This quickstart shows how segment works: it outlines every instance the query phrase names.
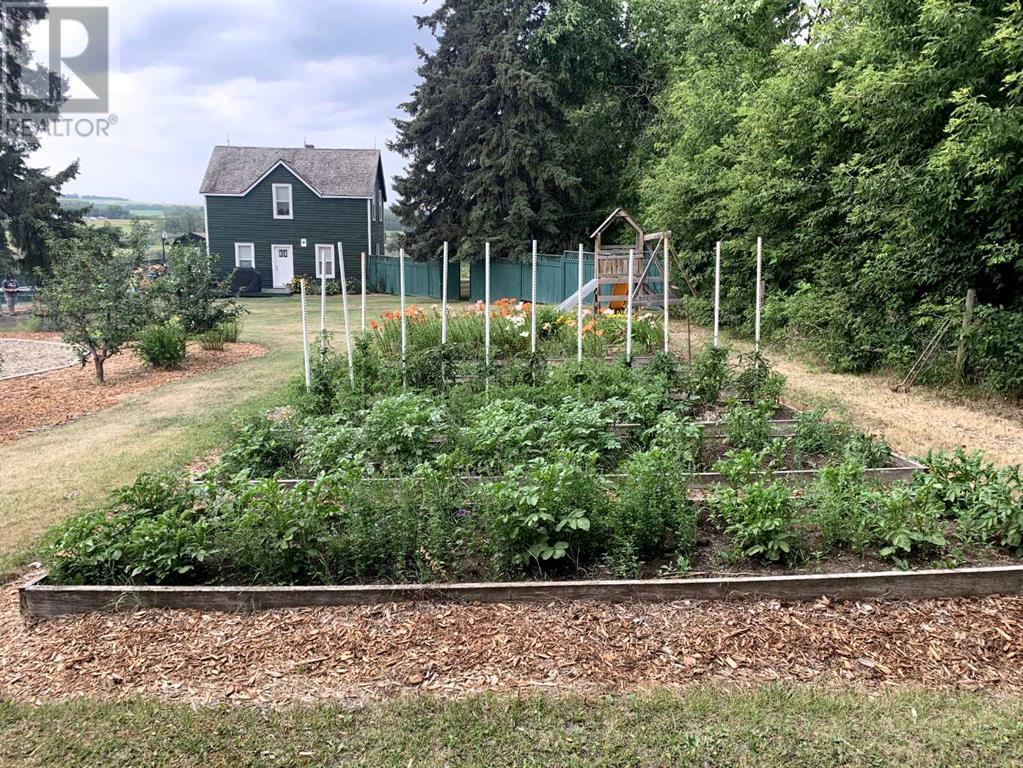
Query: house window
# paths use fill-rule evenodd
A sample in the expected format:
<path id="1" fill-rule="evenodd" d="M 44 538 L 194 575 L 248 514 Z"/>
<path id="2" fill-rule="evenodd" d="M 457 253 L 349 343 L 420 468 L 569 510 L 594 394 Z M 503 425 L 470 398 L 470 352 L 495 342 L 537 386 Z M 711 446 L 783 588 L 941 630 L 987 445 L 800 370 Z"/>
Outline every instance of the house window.
<path id="1" fill-rule="evenodd" d="M 235 243 L 235 263 L 237 268 L 255 268 L 254 243 Z"/>
<path id="2" fill-rule="evenodd" d="M 383 221 L 382 202 L 382 191 L 378 189 L 375 194 L 375 198 L 376 212 L 377 213 L 376 220 L 379 221 Z"/>
<path id="3" fill-rule="evenodd" d="M 316 278 L 325 277 L 328 279 L 334 279 L 335 275 L 334 245 L 327 245 L 317 244 L 315 248 L 316 260 Z"/>
<path id="4" fill-rule="evenodd" d="M 375 246 L 376 256 L 381 256 L 382 255 L 381 250 L 382 247 L 380 243 L 376 243 Z"/>
<path id="5" fill-rule="evenodd" d="M 292 186 L 289 184 L 272 184 L 274 219 L 293 219 L 292 191 Z"/>

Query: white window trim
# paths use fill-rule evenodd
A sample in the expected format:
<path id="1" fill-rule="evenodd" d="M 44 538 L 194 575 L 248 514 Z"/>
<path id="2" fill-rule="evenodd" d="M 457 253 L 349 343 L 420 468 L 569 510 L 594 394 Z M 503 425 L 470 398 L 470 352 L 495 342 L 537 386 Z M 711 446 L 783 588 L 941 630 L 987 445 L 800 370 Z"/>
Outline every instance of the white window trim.
<path id="1" fill-rule="evenodd" d="M 322 261 L 320 255 L 320 248 L 330 248 L 331 269 L 329 274 L 326 275 L 327 279 L 333 280 L 336 276 L 336 253 L 334 244 L 315 244 L 314 249 L 314 258 L 315 262 L 316 278 L 323 278 L 322 269 Z"/>
<path id="2" fill-rule="evenodd" d="M 237 242 L 234 244 L 235 254 L 235 268 L 241 268 L 239 261 L 239 249 L 246 246 L 250 249 L 252 262 L 251 268 L 256 269 L 256 254 L 253 242 Z"/>
<path id="3" fill-rule="evenodd" d="M 274 219 L 293 220 L 294 206 L 293 189 L 291 184 L 275 183 L 272 186 L 272 199 L 273 215 Z M 277 189 L 287 188 L 289 191 L 289 213 L 286 215 L 278 215 L 277 206 L 278 201 L 277 196 Z"/>

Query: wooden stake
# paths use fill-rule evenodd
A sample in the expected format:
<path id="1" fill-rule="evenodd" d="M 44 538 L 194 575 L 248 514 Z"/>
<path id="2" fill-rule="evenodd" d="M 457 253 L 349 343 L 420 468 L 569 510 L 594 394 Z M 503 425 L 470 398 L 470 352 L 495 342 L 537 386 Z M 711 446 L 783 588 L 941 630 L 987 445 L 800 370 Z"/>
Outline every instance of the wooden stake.
<path id="1" fill-rule="evenodd" d="M 321 274 L 321 280 L 320 307 L 321 311 L 320 324 L 320 355 L 321 363 L 326 354 L 326 279 L 324 267 L 326 265 L 320 264 Z"/>
<path id="2" fill-rule="evenodd" d="M 485 336 L 485 368 L 487 371 L 487 384 L 489 381 L 490 349 L 490 331 L 491 333 L 490 312 L 491 274 L 490 270 L 491 262 L 491 252 L 490 241 L 485 242 L 485 289 L 484 312 Z"/>
<path id="3" fill-rule="evenodd" d="M 353 349 L 350 324 L 348 298 L 343 251 L 343 242 L 337 242 L 338 249 L 340 270 L 344 325 L 344 331 L 346 340 L 347 358 L 350 382 L 352 388 L 355 389 L 355 383 L 353 357 Z"/>
<path id="4" fill-rule="evenodd" d="M 301 312 L 302 337 L 304 361 L 304 376 L 306 389 L 309 390 L 311 386 L 311 374 L 307 324 L 306 278 L 302 278 L 300 282 Z"/>
<path id="5" fill-rule="evenodd" d="M 976 299 L 976 292 L 974 288 L 969 288 L 966 295 L 964 312 L 955 363 L 956 375 L 959 381 L 962 381 L 965 372 L 965 368 L 967 348 L 967 339 L 972 322 Z"/>
<path id="6" fill-rule="evenodd" d="M 722 244 L 720 240 L 716 242 L 715 265 L 714 302 L 713 331 L 713 345 L 716 349 L 719 345 L 720 307 L 721 267 L 721 262 Z"/>
<path id="7" fill-rule="evenodd" d="M 583 298 L 582 294 L 583 286 L 583 245 L 579 243 L 578 250 L 577 301 L 577 362 L 582 362 L 583 356 Z"/>
<path id="8" fill-rule="evenodd" d="M 531 353 L 535 355 L 536 351 L 537 333 L 537 314 L 536 310 L 537 294 L 537 269 L 538 249 L 537 240 L 532 240 L 531 288 L 530 325 Z"/>

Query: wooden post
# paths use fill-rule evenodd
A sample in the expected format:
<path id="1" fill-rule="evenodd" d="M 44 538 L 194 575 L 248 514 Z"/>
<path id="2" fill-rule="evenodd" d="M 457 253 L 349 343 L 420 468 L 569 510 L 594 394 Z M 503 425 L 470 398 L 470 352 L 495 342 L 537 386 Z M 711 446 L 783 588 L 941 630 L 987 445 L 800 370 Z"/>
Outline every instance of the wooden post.
<path id="1" fill-rule="evenodd" d="M 442 347 L 446 345 L 447 339 L 447 302 L 449 258 L 449 244 L 446 240 L 443 244 L 442 276 L 441 299 L 441 343 Z"/>
<path id="2" fill-rule="evenodd" d="M 407 326 L 406 307 L 405 284 L 405 259 L 404 250 L 402 247 L 399 251 L 399 284 L 400 306 L 401 354 L 402 376 L 403 387 L 407 386 Z"/>
<path id="3" fill-rule="evenodd" d="M 721 267 L 721 260 L 722 244 L 720 240 L 716 242 L 715 263 L 714 302 L 713 327 L 713 345 L 716 349 L 719 345 L 720 307 Z"/>
<path id="4" fill-rule="evenodd" d="M 634 274 L 635 249 L 630 249 L 629 256 L 629 260 L 627 273 L 628 277 L 627 305 L 626 310 L 627 314 L 626 325 L 626 363 L 631 365 L 632 357 L 632 326 L 633 300 L 632 293 Z"/>
<path id="5" fill-rule="evenodd" d="M 976 300 L 976 292 L 974 288 L 969 288 L 967 291 L 960 335 L 955 362 L 957 379 L 961 381 L 964 377 L 965 369 L 968 336 L 972 321 Z"/>
<path id="6" fill-rule="evenodd" d="M 344 331 L 346 340 L 347 360 L 351 387 L 355 389 L 355 383 L 353 359 L 353 349 L 349 313 L 348 297 L 346 281 L 346 273 L 343 254 L 343 242 L 337 242 L 338 248 L 343 312 Z"/>
<path id="7" fill-rule="evenodd" d="M 537 314 L 536 310 L 537 294 L 537 271 L 538 245 L 536 240 L 532 240 L 531 288 L 530 321 L 531 352 L 534 356 L 536 352 L 537 332 Z"/>
<path id="8" fill-rule="evenodd" d="M 664 351 L 666 355 L 669 351 L 669 320 L 670 286 L 669 280 L 670 272 L 670 236 L 665 234 L 663 251 L 664 263 L 663 273 L 664 285 L 663 329 L 664 339 Z"/>
<path id="9" fill-rule="evenodd" d="M 307 325 L 306 279 L 302 278 L 300 282 L 301 312 L 302 337 L 304 361 L 304 376 L 306 389 L 309 390 L 311 383 L 311 375 Z"/>
<path id="10" fill-rule="evenodd" d="M 761 330 L 762 290 L 762 237 L 758 236 L 757 240 L 756 255 L 756 282 L 755 305 L 755 327 L 754 331 L 755 341 L 755 350 L 758 354 L 760 350 Z"/>
<path id="11" fill-rule="evenodd" d="M 583 358 L 583 298 L 582 294 L 583 286 L 583 245 L 579 244 L 578 248 L 577 277 L 577 362 L 581 363 Z"/>
<path id="12" fill-rule="evenodd" d="M 367 276 L 367 256 L 366 252 L 361 252 L 361 332 L 365 334 L 366 328 L 366 324 Z"/>

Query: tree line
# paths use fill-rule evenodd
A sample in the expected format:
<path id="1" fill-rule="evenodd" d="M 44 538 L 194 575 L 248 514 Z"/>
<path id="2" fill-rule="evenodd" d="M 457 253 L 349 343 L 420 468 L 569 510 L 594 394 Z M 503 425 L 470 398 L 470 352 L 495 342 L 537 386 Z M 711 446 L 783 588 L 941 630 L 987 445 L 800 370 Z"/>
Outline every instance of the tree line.
<path id="1" fill-rule="evenodd" d="M 418 256 L 436 253 L 442 240 L 451 240 L 462 258 L 475 258 L 488 238 L 502 255 L 523 255 L 533 238 L 557 251 L 581 241 L 614 206 L 628 206 L 651 230 L 670 229 L 688 270 L 704 290 L 692 310 L 706 315 L 715 241 L 724 242 L 723 318 L 728 326 L 749 328 L 754 290 L 752 248 L 758 234 L 767 243 L 765 329 L 810 345 L 834 368 L 848 370 L 908 365 L 943 318 L 960 311 L 968 287 L 978 291 L 986 337 L 976 340 L 973 359 L 986 358 L 986 368 L 1015 364 L 1017 377 L 998 388 L 1023 391 L 1023 356 L 1021 298 L 1023 216 L 1023 14 L 1019 0 L 610 0 L 449 0 L 418 22 L 437 39 L 434 50 L 420 50 L 419 83 L 406 105 L 392 147 L 408 158 L 407 173 L 396 181 L 397 213 L 410 228 L 409 249 Z"/>

